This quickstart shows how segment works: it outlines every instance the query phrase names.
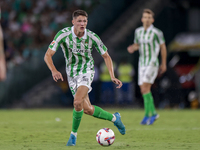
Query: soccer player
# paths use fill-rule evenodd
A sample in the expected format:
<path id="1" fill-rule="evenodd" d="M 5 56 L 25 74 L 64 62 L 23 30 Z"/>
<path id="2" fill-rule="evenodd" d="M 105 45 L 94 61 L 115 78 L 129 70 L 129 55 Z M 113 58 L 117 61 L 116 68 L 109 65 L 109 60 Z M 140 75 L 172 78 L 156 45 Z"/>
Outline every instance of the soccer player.
<path id="1" fill-rule="evenodd" d="M 154 18 L 154 13 L 149 9 L 144 9 L 141 20 L 143 24 L 143 26 L 136 29 L 135 31 L 134 44 L 130 45 L 127 49 L 129 53 L 133 53 L 134 51 L 139 50 L 138 74 L 138 85 L 140 86 L 140 90 L 144 100 L 145 115 L 142 121 L 141 122 L 142 125 L 146 125 L 145 124 L 149 125 L 153 124 L 156 119 L 158 119 L 159 115 L 156 111 L 154 104 L 154 100 L 151 91 L 151 87 L 154 82 L 154 81 L 158 74 L 163 74 L 166 70 L 166 57 L 167 55 L 165 41 L 162 31 L 161 31 L 153 26 Z M 158 58 L 159 50 L 161 52 L 161 56 L 162 60 L 159 68 L 159 63 Z M 150 115 L 151 112 L 151 117 Z"/>
<path id="2" fill-rule="evenodd" d="M 91 90 L 91 84 L 93 80 L 94 74 L 94 63 L 91 52 L 93 47 L 101 54 L 108 68 L 110 75 L 111 79 L 114 83 L 118 85 L 117 88 L 119 88 L 122 86 L 122 82 L 116 78 L 114 74 L 112 60 L 107 51 L 106 46 L 102 42 L 97 34 L 87 29 L 86 28 L 88 20 L 88 15 L 85 11 L 81 10 L 77 10 L 73 12 L 72 19 L 73 27 L 67 27 L 59 31 L 50 45 L 45 55 L 44 59 L 47 65 L 51 71 L 53 79 L 57 82 L 59 79 L 63 81 L 62 75 L 55 67 L 53 63 L 52 58 L 59 46 L 61 46 L 66 62 L 66 71 L 70 88 L 72 93 L 74 97 L 73 106 L 74 104 L 73 115 L 72 130 L 68 141 L 66 146 L 72 146 L 76 145 L 77 132 L 83 113 L 93 116 L 97 118 L 108 120 L 113 122 L 118 129 L 121 134 L 125 134 L 125 127 L 121 121 L 121 115 L 117 112 L 112 114 L 95 105 L 91 105 L 90 100 L 88 94 Z"/>
<path id="3" fill-rule="evenodd" d="M 3 39 L 3 32 L 1 27 L 1 23 L 0 25 L 0 81 L 4 81 L 6 78 L 6 65 L 4 52 Z M 1 8 L 0 10 L 0 21 L 1 19 Z"/>

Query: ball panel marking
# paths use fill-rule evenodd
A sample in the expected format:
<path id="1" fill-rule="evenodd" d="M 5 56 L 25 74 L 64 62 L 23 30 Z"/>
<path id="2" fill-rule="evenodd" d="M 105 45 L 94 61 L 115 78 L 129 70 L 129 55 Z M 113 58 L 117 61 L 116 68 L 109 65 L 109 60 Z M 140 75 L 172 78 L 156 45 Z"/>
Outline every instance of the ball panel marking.
<path id="1" fill-rule="evenodd" d="M 115 136 L 113 131 L 109 128 L 104 128 L 102 129 L 101 129 L 97 132 L 96 137 L 97 142 L 101 145 L 104 146 L 109 146 L 113 144 L 115 139 Z"/>

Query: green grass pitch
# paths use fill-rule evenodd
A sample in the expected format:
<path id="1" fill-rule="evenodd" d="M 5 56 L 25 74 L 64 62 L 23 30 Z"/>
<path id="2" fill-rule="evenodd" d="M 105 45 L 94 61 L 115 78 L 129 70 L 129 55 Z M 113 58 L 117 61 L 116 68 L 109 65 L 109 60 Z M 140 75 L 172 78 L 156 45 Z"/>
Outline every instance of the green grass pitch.
<path id="1" fill-rule="evenodd" d="M 24 110 L 18 109 L 5 110 L 5 109 L 0 110 L 0 150 L 73 150 L 87 150 L 91 149 L 100 150 L 104 149 L 115 150 L 119 149 L 126 150 L 200 150 L 200 110 L 158 110 L 160 117 L 153 125 L 149 126 L 139 124 L 143 117 L 144 111 L 139 109 L 121 108 L 106 108 L 104 109 L 112 113 L 118 111 L 122 115 L 122 120 L 126 127 L 126 134 L 122 136 L 112 122 L 98 119 L 84 114 L 78 132 L 77 145 L 74 147 L 65 147 L 70 134 L 72 122 L 72 109 L 28 109 Z M 109 147 L 103 147 L 98 144 L 96 140 L 96 134 L 98 130 L 105 127 L 111 128 L 115 133 L 116 138 L 114 144 Z"/>

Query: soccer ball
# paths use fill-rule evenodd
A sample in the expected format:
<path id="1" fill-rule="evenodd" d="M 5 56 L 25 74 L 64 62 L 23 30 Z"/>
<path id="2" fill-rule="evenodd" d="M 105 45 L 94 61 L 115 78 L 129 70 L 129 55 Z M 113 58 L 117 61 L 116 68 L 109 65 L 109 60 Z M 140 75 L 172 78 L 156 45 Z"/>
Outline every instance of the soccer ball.
<path id="1" fill-rule="evenodd" d="M 113 144 L 115 139 L 115 135 L 113 131 L 109 128 L 104 128 L 102 129 L 101 129 L 98 131 L 96 135 L 96 139 L 99 144 L 103 146 L 109 146 Z"/>

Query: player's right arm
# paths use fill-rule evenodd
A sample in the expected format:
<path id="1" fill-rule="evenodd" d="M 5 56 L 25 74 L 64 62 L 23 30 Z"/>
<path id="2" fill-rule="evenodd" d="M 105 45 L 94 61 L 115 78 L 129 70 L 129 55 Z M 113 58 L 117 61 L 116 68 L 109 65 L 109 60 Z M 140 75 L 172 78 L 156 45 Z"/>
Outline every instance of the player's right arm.
<path id="1" fill-rule="evenodd" d="M 137 33 L 138 33 L 138 29 L 135 30 L 134 40 L 134 44 L 131 45 L 127 47 L 127 51 L 130 53 L 132 53 L 138 50 L 139 50 L 138 38 Z"/>
<path id="2" fill-rule="evenodd" d="M 52 58 L 56 51 L 54 51 L 51 49 L 49 47 L 45 54 L 44 59 L 45 62 L 50 70 L 52 74 L 52 76 L 54 80 L 55 81 L 57 82 L 60 78 L 63 82 L 63 78 L 62 75 L 56 68 L 53 62 Z"/>
<path id="3" fill-rule="evenodd" d="M 55 82 L 56 81 L 57 82 L 60 78 L 63 82 L 63 78 L 62 75 L 56 68 L 53 62 L 52 58 L 55 53 L 60 45 L 62 41 L 62 38 L 59 37 L 63 36 L 61 35 L 67 31 L 64 29 L 60 30 L 55 36 L 54 39 L 49 46 L 49 47 L 46 53 L 45 52 L 44 60 L 46 63 L 52 74 L 52 76 Z"/>
<path id="4" fill-rule="evenodd" d="M 130 53 L 132 53 L 138 50 L 139 48 L 139 44 L 135 43 L 127 47 L 127 51 Z"/>

